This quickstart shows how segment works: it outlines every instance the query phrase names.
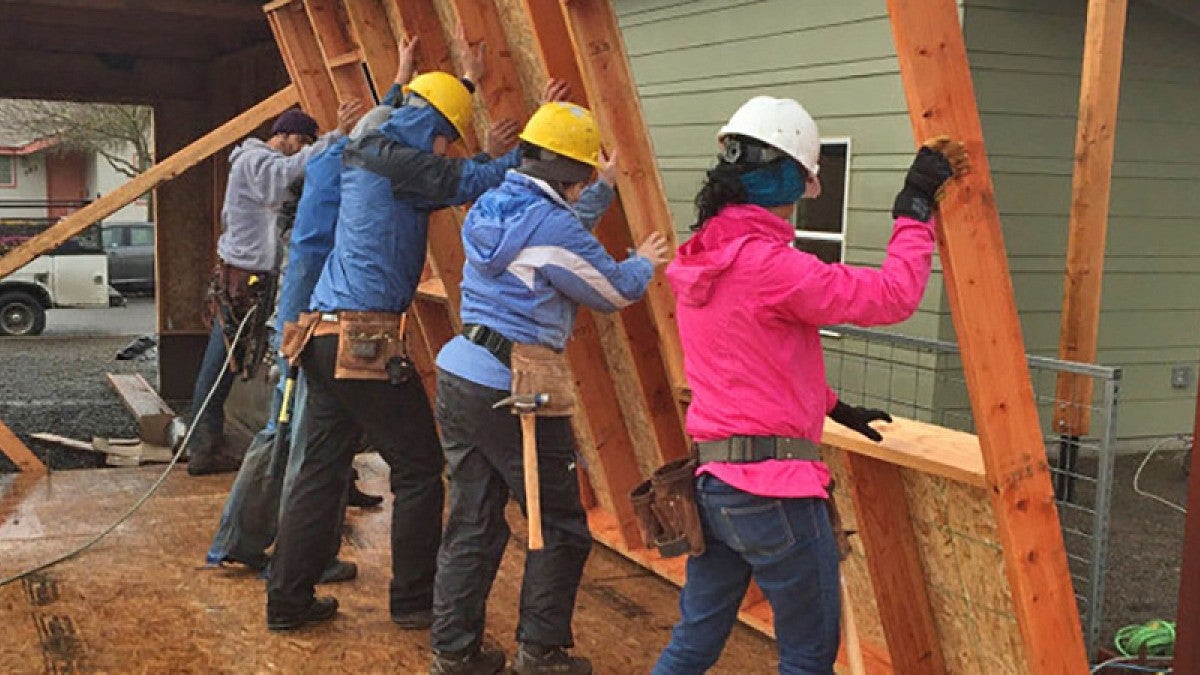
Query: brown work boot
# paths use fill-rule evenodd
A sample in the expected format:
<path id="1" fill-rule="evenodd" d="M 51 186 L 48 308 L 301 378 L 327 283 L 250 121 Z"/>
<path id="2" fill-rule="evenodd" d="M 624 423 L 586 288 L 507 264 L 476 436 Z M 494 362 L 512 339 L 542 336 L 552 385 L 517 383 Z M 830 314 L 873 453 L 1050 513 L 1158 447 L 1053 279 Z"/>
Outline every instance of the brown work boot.
<path id="1" fill-rule="evenodd" d="M 569 655 L 563 647 L 544 647 L 527 643 L 521 643 L 511 670 L 518 675 L 547 675 L 552 674 L 575 675 L 589 675 L 593 672 L 590 660 L 586 658 Z"/>
<path id="2" fill-rule="evenodd" d="M 506 661 L 504 653 L 498 650 L 474 648 L 463 652 L 451 653 L 436 653 L 429 668 L 429 675 L 494 675 L 503 671 Z"/>

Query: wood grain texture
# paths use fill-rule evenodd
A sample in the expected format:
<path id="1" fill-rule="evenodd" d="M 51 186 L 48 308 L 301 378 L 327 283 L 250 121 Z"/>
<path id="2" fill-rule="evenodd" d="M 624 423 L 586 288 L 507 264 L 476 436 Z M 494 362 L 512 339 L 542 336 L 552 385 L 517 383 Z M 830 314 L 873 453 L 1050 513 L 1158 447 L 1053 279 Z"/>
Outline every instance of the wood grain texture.
<path id="1" fill-rule="evenodd" d="M 914 135 L 919 141 L 944 132 L 963 140 L 972 158 L 972 173 L 948 188 L 941 207 L 938 241 L 950 304 L 980 441 L 992 503 L 996 516 L 1017 618 L 1030 671 L 1037 673 L 1087 673 L 1087 661 L 1029 375 L 974 92 L 956 3 L 945 0 L 887 0 Z"/>
<path id="2" fill-rule="evenodd" d="M 327 131 L 337 127 L 337 93 L 322 58 L 320 46 L 307 16 L 301 0 L 292 0 L 267 12 L 267 17 L 283 60 L 292 81 L 298 89 L 301 107 L 318 122 L 320 129 Z"/>
<path id="3" fill-rule="evenodd" d="M 1059 349 L 1059 359 L 1087 363 L 1093 363 L 1096 357 L 1111 184 L 1128 0 L 1089 0 L 1085 37 L 1075 154 Z M 1064 372 L 1058 374 L 1053 429 L 1058 434 L 1081 436 L 1089 433 L 1092 396 L 1092 378 Z"/>
<path id="4" fill-rule="evenodd" d="M 851 479 L 851 492 L 857 508 L 857 527 L 864 547 L 881 619 L 886 634 L 892 663 L 897 672 L 934 675 L 948 673 L 929 596 L 918 543 L 915 535 L 899 467 L 880 460 L 847 452 L 847 465 Z"/>
<path id="5" fill-rule="evenodd" d="M 45 465 L 11 430 L 7 425 L 0 421 L 0 451 L 14 463 L 22 473 L 37 475 L 45 474 L 47 470 Z"/>

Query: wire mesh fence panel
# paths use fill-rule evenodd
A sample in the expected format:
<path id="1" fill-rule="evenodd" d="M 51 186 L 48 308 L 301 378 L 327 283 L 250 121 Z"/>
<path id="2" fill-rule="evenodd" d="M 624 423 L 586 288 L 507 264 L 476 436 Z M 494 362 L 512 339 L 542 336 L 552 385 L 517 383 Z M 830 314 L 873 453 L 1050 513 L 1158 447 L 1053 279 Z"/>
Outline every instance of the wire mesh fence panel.
<path id="1" fill-rule="evenodd" d="M 1032 388 L 1042 426 L 1047 458 L 1050 465 L 1066 551 L 1089 653 L 1096 653 L 1101 627 L 1114 461 L 1115 428 L 1121 378 L 1120 368 L 1076 363 L 1032 355 L 1027 357 Z M 958 346 L 953 343 L 858 327 L 836 326 L 823 331 L 828 383 L 846 403 L 885 409 L 892 414 L 972 433 L 976 432 Z M 1055 420 L 1086 419 L 1085 433 L 1068 434 L 1055 431 Z M 1065 389 L 1071 397 L 1059 398 L 1058 383 L 1066 373 L 1076 389 Z"/>

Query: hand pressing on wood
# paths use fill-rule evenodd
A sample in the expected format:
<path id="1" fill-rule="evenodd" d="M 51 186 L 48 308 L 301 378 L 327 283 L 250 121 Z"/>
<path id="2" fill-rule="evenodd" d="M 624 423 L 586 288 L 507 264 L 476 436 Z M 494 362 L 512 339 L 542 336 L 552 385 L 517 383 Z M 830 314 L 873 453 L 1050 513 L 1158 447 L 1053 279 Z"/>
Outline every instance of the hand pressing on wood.
<path id="1" fill-rule="evenodd" d="M 636 254 L 649 260 L 656 269 L 665 264 L 669 259 L 670 248 L 667 240 L 663 234 L 659 232 L 653 232 L 648 236 L 636 250 Z"/>
<path id="2" fill-rule="evenodd" d="M 601 150 L 598 157 L 598 162 L 597 171 L 599 180 L 608 185 L 615 188 L 618 174 L 618 167 L 617 160 L 618 154 L 615 149 L 611 153 Z"/>
<path id="3" fill-rule="evenodd" d="M 402 39 L 397 45 L 398 57 L 398 66 L 396 75 L 394 81 L 395 84 L 402 85 L 407 84 L 412 78 L 415 69 L 417 54 L 416 52 L 419 40 L 418 36 L 414 35 L 406 39 Z"/>
<path id="4" fill-rule="evenodd" d="M 355 125 L 361 116 L 363 111 L 363 105 L 361 101 L 355 100 L 343 101 L 339 106 L 337 112 L 338 130 L 344 135 L 349 135 Z"/>
<path id="5" fill-rule="evenodd" d="M 485 147 L 485 151 L 493 158 L 498 158 L 504 155 L 516 145 L 521 126 L 514 120 L 500 120 L 492 124 L 488 131 Z"/>
<path id="6" fill-rule="evenodd" d="M 541 106 L 547 103 L 565 101 L 569 98 L 571 93 L 570 86 L 566 81 L 561 79 L 551 78 L 547 82 L 543 90 L 540 101 Z"/>
<path id="7" fill-rule="evenodd" d="M 942 198 L 944 185 L 953 178 L 964 175 L 970 171 L 970 159 L 962 143 L 943 135 L 929 139 L 922 145 L 906 175 L 904 185 L 895 200 L 892 212 L 894 218 L 904 216 L 925 222 L 929 222 L 937 202 Z"/>
<path id="8" fill-rule="evenodd" d="M 487 46 L 485 41 L 481 41 L 476 45 L 472 47 L 467 40 L 465 26 L 460 22 L 456 28 L 452 41 L 452 49 L 457 54 L 463 70 L 463 77 L 477 86 L 486 74 L 485 55 Z"/>
<path id="9" fill-rule="evenodd" d="M 880 442 L 884 439 L 881 434 L 870 426 L 870 422 L 878 421 L 893 422 L 892 418 L 886 411 L 850 405 L 844 403 L 839 400 L 829 413 L 829 417 L 840 424 L 861 434 L 874 442 Z"/>

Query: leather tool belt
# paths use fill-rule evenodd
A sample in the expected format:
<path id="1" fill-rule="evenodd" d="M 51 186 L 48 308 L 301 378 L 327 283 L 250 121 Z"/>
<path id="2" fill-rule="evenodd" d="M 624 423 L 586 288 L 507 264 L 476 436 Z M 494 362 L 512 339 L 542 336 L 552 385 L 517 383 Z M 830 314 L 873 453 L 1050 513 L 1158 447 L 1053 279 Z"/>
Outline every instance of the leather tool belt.
<path id="1" fill-rule="evenodd" d="M 473 343 L 483 347 L 493 354 L 504 365 L 511 368 L 511 358 L 514 343 L 500 333 L 480 324 L 464 324 L 462 334 L 465 338 Z"/>
<path id="2" fill-rule="evenodd" d="M 546 417 L 564 417 L 574 415 L 575 407 L 574 381 L 566 361 L 564 353 L 555 351 L 545 346 L 517 343 L 512 346 L 511 363 L 512 381 L 511 390 L 514 395 L 539 394 L 549 394 L 548 402 L 536 410 L 536 415 Z"/>
<path id="3" fill-rule="evenodd" d="M 415 375 L 415 368 L 408 354 L 405 337 L 406 315 L 386 312 L 340 311 L 335 313 L 323 313 L 313 312 L 301 314 L 297 321 L 286 324 L 282 351 L 289 362 L 294 364 L 312 338 L 330 335 L 338 335 L 338 346 L 334 375 L 335 379 L 388 381 L 394 384 L 403 384 Z"/>
<path id="4" fill-rule="evenodd" d="M 718 462 L 750 463 L 772 459 L 820 461 L 820 446 L 809 439 L 794 437 L 766 436 L 735 436 L 717 441 L 696 442 L 695 447 L 699 463 Z"/>
<path id="5" fill-rule="evenodd" d="M 630 497 L 644 544 L 647 548 L 656 548 L 662 557 L 668 558 L 686 554 L 701 555 L 705 550 L 704 534 L 695 495 L 695 472 L 697 468 L 696 460 L 690 457 L 673 461 L 657 469 L 650 478 L 631 490 Z"/>

